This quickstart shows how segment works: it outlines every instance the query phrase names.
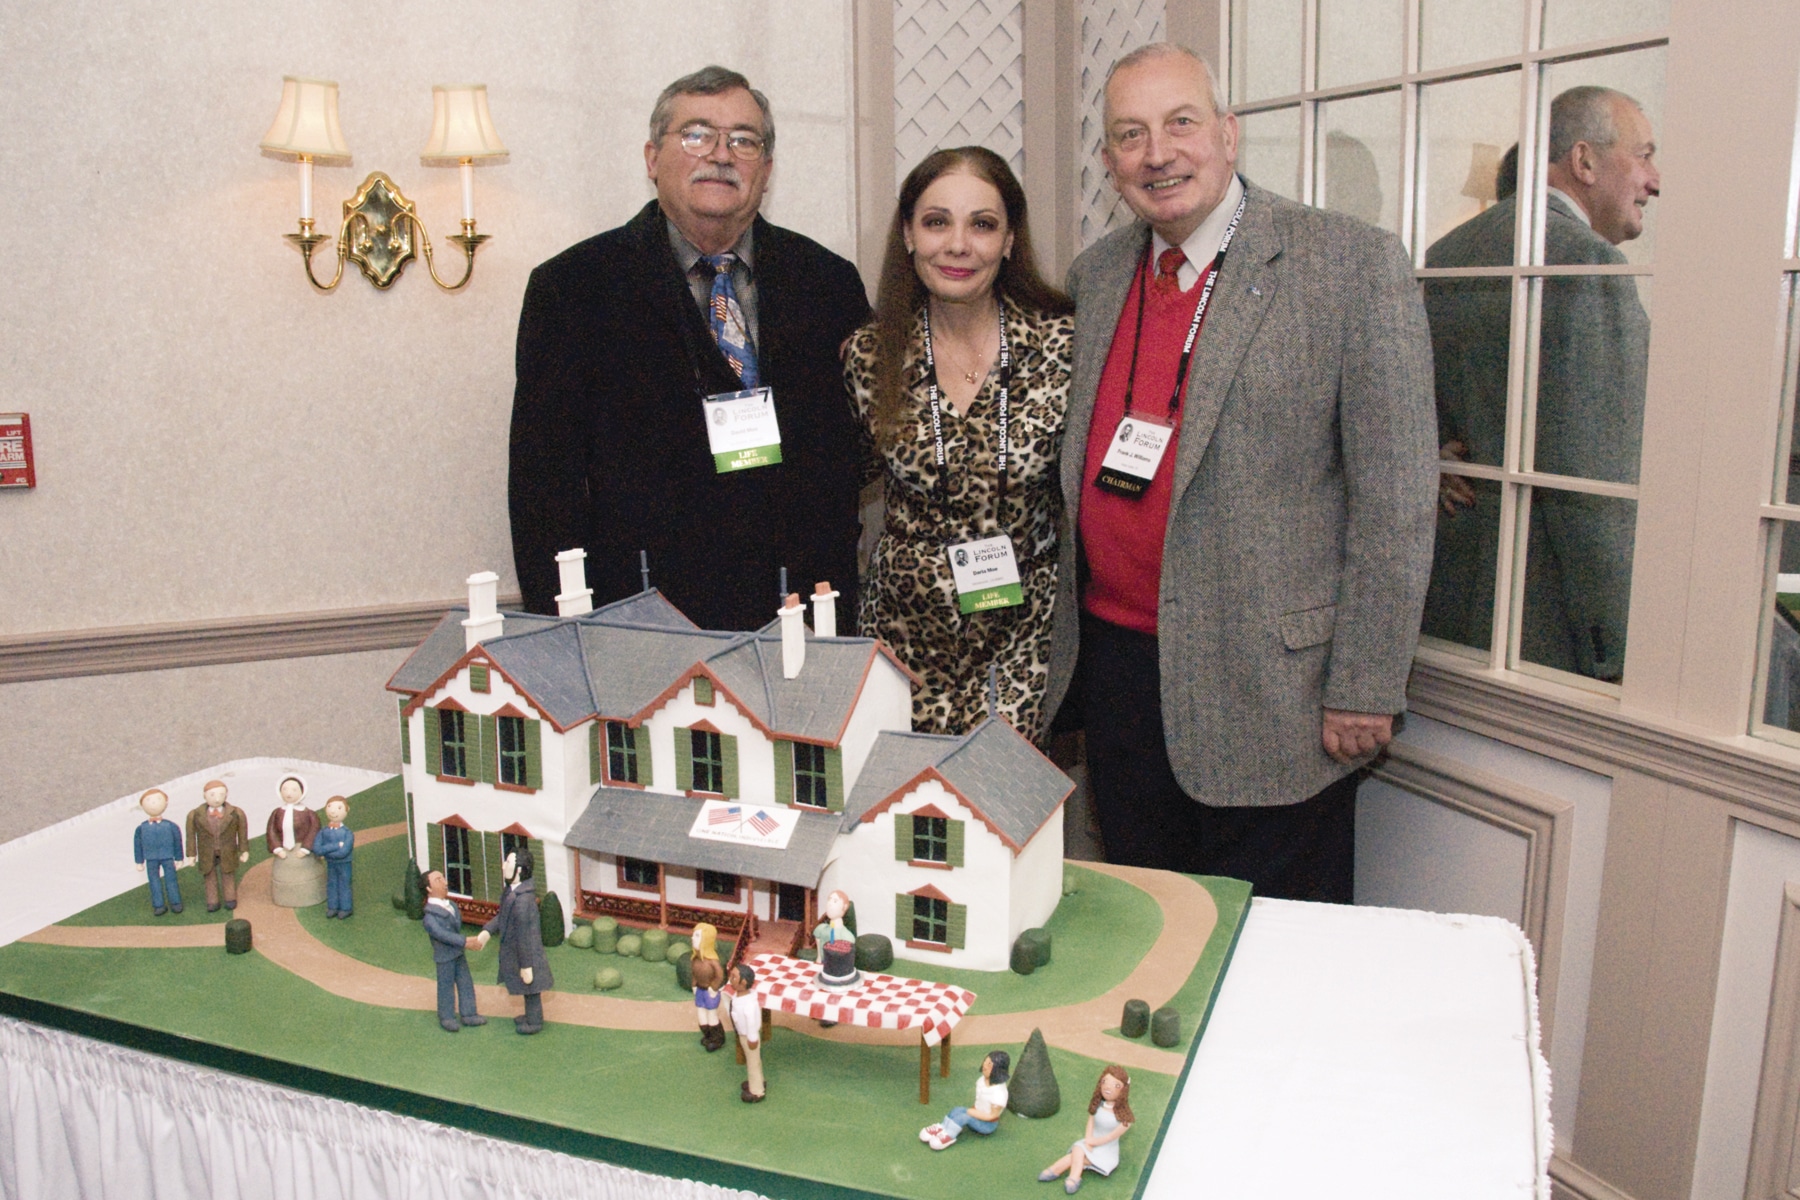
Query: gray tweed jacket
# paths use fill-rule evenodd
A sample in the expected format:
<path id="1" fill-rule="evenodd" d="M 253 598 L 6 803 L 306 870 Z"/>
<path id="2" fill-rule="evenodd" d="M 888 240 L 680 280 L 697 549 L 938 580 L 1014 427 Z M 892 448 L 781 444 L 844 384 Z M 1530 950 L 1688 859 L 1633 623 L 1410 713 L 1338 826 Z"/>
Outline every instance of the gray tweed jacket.
<path id="1" fill-rule="evenodd" d="M 1350 218 L 1296 204 L 1250 184 L 1245 214 L 1227 257 L 1190 373 L 1176 454 L 1159 595 L 1161 690 L 1167 752 L 1178 783 L 1195 799 L 1217 806 L 1273 805 L 1306 799 L 1348 771 L 1321 748 L 1321 707 L 1380 713 L 1401 712 L 1432 558 L 1437 450 L 1430 339 L 1417 285 L 1398 239 Z M 1066 520 L 1046 712 L 1054 712 L 1067 692 L 1079 649 L 1078 522 L 1087 442 L 1097 386 L 1148 230 L 1140 221 L 1101 240 L 1073 263 L 1067 286 L 1077 305 L 1074 367 L 1062 467 Z"/>

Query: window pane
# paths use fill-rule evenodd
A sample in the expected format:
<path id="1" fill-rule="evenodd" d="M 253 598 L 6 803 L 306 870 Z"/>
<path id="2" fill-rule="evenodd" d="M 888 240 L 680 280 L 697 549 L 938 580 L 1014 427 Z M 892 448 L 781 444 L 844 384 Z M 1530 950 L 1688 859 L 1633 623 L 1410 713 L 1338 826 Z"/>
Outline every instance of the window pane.
<path id="1" fill-rule="evenodd" d="M 1611 682 L 1620 682 L 1626 639 L 1636 502 L 1544 488 L 1524 489 L 1528 526 L 1519 660 Z"/>
<path id="2" fill-rule="evenodd" d="M 1230 97 L 1233 103 L 1293 94 L 1301 90 L 1303 0 L 1232 0 L 1232 55 Z"/>
<path id="3" fill-rule="evenodd" d="M 1315 197 L 1319 206 L 1346 214 L 1398 234 L 1400 206 L 1399 184 L 1402 119 L 1401 93 L 1397 90 L 1320 105 L 1319 120 L 1322 138 Z"/>
<path id="4" fill-rule="evenodd" d="M 1501 484 L 1491 480 L 1446 476 L 1441 481 L 1435 554 L 1421 633 L 1482 651 L 1490 649 L 1499 539 Z"/>
<path id="5" fill-rule="evenodd" d="M 1781 522 L 1774 552 L 1779 556 L 1774 593 L 1768 600 L 1769 635 L 1764 704 L 1760 719 L 1764 724 L 1793 732 L 1800 732 L 1800 524 Z"/>
<path id="6" fill-rule="evenodd" d="M 1504 464 L 1511 314 L 1515 284 L 1505 277 L 1429 278 L 1424 283 L 1424 298 L 1432 337 L 1440 444 L 1442 457 L 1492 466 Z M 1472 260 L 1483 256 L 1476 236 L 1482 232 L 1479 222 L 1471 221 L 1433 247 L 1428 260 L 1429 265 L 1479 265 Z M 1492 257 L 1503 257 L 1510 242 L 1498 245 L 1498 230 L 1490 230 Z"/>
<path id="7" fill-rule="evenodd" d="M 1645 277 L 1613 276 L 1548 277 L 1541 281 L 1533 469 L 1541 472 L 1623 483 L 1637 483 L 1650 327 L 1647 304 L 1650 281 Z"/>
<path id="8" fill-rule="evenodd" d="M 1800 503 L 1800 419 L 1800 372 L 1800 276 L 1789 274 L 1785 280 L 1790 306 L 1790 321 L 1788 338 L 1786 372 L 1784 378 L 1785 405 L 1789 431 L 1787 440 L 1788 450 L 1779 463 L 1777 484 L 1774 494 L 1779 498 L 1784 497 L 1790 503 Z"/>
<path id="9" fill-rule="evenodd" d="M 1240 129 L 1238 169 L 1246 178 L 1271 191 L 1291 199 L 1299 198 L 1300 144 L 1300 109 L 1292 107 L 1239 117 Z"/>
<path id="10" fill-rule="evenodd" d="M 1516 70 L 1422 88 L 1418 171 L 1421 184 L 1420 239 L 1428 247 L 1427 266 L 1480 266 L 1512 264 L 1514 204 L 1509 186 L 1500 178 L 1502 163 L 1517 140 L 1520 114 L 1520 75 Z M 1441 248 L 1435 243 L 1463 225 L 1459 238 Z"/>
<path id="11" fill-rule="evenodd" d="M 1405 7 L 1403 0 L 1320 0 L 1318 39 L 1318 87 L 1325 88 L 1392 77 L 1404 71 Z"/>
<path id="12" fill-rule="evenodd" d="M 1659 29 L 1668 22 L 1669 0 L 1545 0 L 1543 30 L 1545 47 L 1561 46 L 1607 38 L 1626 36 Z"/>
<path id="13" fill-rule="evenodd" d="M 1564 151 L 1558 162 L 1549 163 L 1539 187 L 1556 186 L 1571 199 L 1557 203 L 1546 216 L 1545 263 L 1628 262 L 1644 266 L 1653 261 L 1657 204 L 1654 197 L 1660 186 L 1654 158 L 1647 156 L 1661 130 L 1665 51 L 1664 47 L 1550 65 L 1544 69 L 1542 95 L 1554 99 L 1578 87 L 1602 87 L 1621 93 L 1636 105 L 1595 97 L 1584 116 L 1579 106 L 1551 104 L 1540 132 L 1541 154 Z M 1590 164 L 1592 178 L 1576 178 L 1567 159 L 1567 146 L 1581 140 L 1584 130 L 1617 139 L 1609 149 L 1596 150 Z"/>
<path id="14" fill-rule="evenodd" d="M 1524 0 L 1421 0 L 1421 68 L 1426 70 L 1469 63 L 1518 54 L 1524 45 Z"/>

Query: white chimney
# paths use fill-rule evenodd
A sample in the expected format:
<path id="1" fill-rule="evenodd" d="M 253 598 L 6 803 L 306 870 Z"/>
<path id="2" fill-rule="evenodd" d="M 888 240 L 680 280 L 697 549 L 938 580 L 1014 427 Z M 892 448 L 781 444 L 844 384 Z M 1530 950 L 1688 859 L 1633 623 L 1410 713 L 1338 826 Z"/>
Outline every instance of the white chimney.
<path id="1" fill-rule="evenodd" d="M 497 592 L 498 576 L 489 570 L 470 575 L 466 581 L 469 592 L 469 617 L 462 622 L 465 632 L 465 649 L 472 649 L 482 641 L 503 635 L 503 619 L 497 610 Z"/>
<path id="2" fill-rule="evenodd" d="M 585 549 L 573 548 L 559 553 L 554 557 L 559 566 L 561 591 L 556 597 L 559 616 L 578 616 L 592 611 L 592 589 L 587 586 L 585 578 Z"/>
<path id="3" fill-rule="evenodd" d="M 840 595 L 826 580 L 815 584 L 815 591 L 812 597 L 813 611 L 813 629 L 816 636 L 826 638 L 837 636 L 835 613 L 835 599 Z"/>
<path id="4" fill-rule="evenodd" d="M 805 627 L 803 619 L 804 609 L 796 592 L 787 596 L 785 606 L 777 613 L 781 621 L 783 673 L 785 679 L 795 679 L 801 672 L 805 657 Z"/>

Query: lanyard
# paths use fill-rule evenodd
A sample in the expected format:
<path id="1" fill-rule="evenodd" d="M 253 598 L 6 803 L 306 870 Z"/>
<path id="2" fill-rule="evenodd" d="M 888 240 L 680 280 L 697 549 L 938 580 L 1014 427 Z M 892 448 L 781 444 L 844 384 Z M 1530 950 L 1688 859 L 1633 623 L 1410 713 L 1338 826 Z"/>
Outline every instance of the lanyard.
<path id="1" fill-rule="evenodd" d="M 1246 195 L 1240 202 L 1225 231 L 1195 309 L 1184 344 L 1173 389 L 1168 404 L 1168 420 L 1172 426 L 1182 397 L 1191 363 L 1193 349 L 1224 259 L 1245 209 Z M 1147 238 L 1139 270 L 1137 311 L 1132 353 L 1125 398 L 1125 415 L 1133 413 L 1133 396 L 1146 293 L 1150 282 L 1149 271 L 1150 252 L 1153 240 Z"/>
<path id="2" fill-rule="evenodd" d="M 1006 331 L 1004 306 L 1000 305 L 998 365 L 1000 377 L 998 391 L 998 447 L 996 461 L 998 480 L 996 519 L 1001 519 L 1000 506 L 1004 504 L 1008 485 L 1009 431 L 1009 393 L 1011 374 L 1010 349 Z M 935 364 L 928 303 L 923 314 L 923 346 L 928 376 L 928 397 L 935 451 L 934 460 L 937 471 L 937 494 L 941 504 L 947 496 L 946 452 L 942 429 L 940 390 Z"/>

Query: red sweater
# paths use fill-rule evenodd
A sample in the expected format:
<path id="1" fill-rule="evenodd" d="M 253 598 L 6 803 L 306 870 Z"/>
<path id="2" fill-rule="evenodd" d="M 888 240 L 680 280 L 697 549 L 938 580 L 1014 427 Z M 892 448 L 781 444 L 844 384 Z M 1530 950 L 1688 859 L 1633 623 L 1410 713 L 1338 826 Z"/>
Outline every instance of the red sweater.
<path id="1" fill-rule="evenodd" d="M 1125 395 L 1144 273 L 1140 270 L 1123 306 L 1097 392 L 1088 440 L 1078 527 L 1090 571 L 1083 598 L 1084 611 L 1110 623 L 1152 635 L 1157 633 L 1159 586 L 1165 533 L 1171 500 L 1171 478 L 1178 447 L 1180 408 L 1175 415 L 1175 429 L 1152 483 L 1140 498 L 1128 498 L 1097 488 L 1094 483 L 1114 433 L 1125 414 Z M 1169 419 L 1168 402 L 1178 372 L 1182 345 L 1212 266 L 1209 262 L 1192 288 L 1183 293 L 1166 286 L 1152 286 L 1144 306 L 1131 415 L 1162 423 Z"/>

